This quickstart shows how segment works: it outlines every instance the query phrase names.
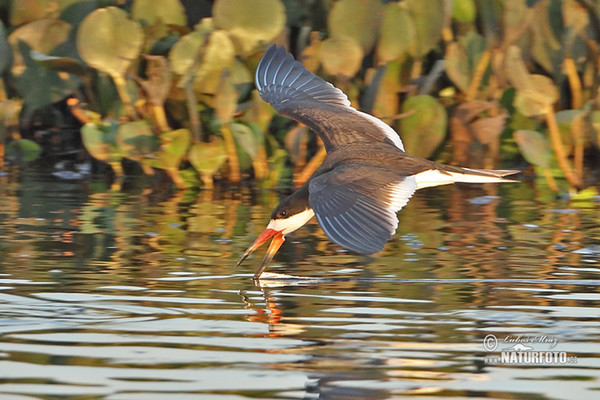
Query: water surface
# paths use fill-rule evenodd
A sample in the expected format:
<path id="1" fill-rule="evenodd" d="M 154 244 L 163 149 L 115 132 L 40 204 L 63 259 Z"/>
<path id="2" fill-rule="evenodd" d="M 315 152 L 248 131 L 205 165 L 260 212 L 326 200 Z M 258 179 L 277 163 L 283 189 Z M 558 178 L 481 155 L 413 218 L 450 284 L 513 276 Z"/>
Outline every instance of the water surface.
<path id="1" fill-rule="evenodd" d="M 172 195 L 148 190 L 143 183 L 132 182 L 121 191 L 107 191 L 97 177 L 65 180 L 37 167 L 9 171 L 0 178 L 0 399 L 185 399 L 395 399 L 400 398 L 597 399 L 600 395 L 600 201 L 570 202 L 553 198 L 544 188 L 529 184 L 452 186 L 419 191 L 401 213 L 397 234 L 382 253 L 372 257 L 356 256 L 330 243 L 314 222 L 289 237 L 259 287 L 251 280 L 263 251 L 233 271 L 232 265 L 263 228 L 282 193 L 266 190 L 205 191 Z M 540 365 L 492 364 L 490 357 L 513 351 L 518 343 L 522 352 L 565 352 L 566 361 Z M 493 351 L 485 351 L 494 342 L 491 334 L 499 341 Z"/>

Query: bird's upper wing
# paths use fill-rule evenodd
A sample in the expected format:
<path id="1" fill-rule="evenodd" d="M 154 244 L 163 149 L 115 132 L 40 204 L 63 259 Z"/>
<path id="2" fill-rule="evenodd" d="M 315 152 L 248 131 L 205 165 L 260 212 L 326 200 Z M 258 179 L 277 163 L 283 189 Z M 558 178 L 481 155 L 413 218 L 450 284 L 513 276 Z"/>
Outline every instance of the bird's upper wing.
<path id="1" fill-rule="evenodd" d="M 262 98 L 269 103 L 280 113 L 305 124 L 316 133 L 323 141 L 328 152 L 338 146 L 344 144 L 362 142 L 386 142 L 404 151 L 403 145 L 397 133 L 389 126 L 375 117 L 352 108 L 346 95 L 331 84 L 316 76 L 304 68 L 302 64 L 294 59 L 284 48 L 273 45 L 267 51 L 258 65 L 255 78 L 257 87 Z"/>
<path id="2" fill-rule="evenodd" d="M 401 177 L 384 169 L 348 165 L 344 165 L 310 180 L 309 187 L 309 202 L 314 211 L 320 226 L 330 239 L 341 246 L 360 253 L 369 254 L 380 251 L 395 232 L 398 225 L 397 212 L 404 207 L 417 188 L 414 176 Z"/>

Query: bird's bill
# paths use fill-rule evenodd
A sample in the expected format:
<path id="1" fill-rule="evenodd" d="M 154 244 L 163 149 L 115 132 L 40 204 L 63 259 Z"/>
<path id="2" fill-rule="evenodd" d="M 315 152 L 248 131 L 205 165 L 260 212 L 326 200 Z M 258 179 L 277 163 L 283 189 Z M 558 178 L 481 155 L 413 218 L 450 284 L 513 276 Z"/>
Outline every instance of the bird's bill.
<path id="1" fill-rule="evenodd" d="M 282 231 L 267 228 L 257 238 L 253 243 L 245 252 L 239 260 L 235 267 L 236 268 L 252 253 L 264 243 L 271 238 L 273 239 L 260 265 L 255 277 L 257 279 L 277 252 L 285 240 Z"/>

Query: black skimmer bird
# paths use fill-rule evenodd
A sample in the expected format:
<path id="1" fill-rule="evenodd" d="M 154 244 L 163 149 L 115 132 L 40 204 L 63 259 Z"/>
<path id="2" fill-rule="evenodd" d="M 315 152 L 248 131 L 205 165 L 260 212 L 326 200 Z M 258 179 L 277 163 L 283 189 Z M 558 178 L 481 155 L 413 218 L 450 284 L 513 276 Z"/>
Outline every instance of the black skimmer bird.
<path id="1" fill-rule="evenodd" d="M 269 239 L 273 239 L 254 277 L 257 281 L 285 240 L 285 236 L 303 226 L 314 216 L 325 233 L 335 243 L 347 249 L 364 254 L 379 252 L 396 231 L 398 224 L 397 212 L 405 206 L 415 191 L 423 188 L 460 182 L 476 183 L 499 182 L 515 182 L 502 177 L 520 172 L 516 170 L 487 170 L 463 168 L 445 165 L 407 154 L 399 135 L 389 126 L 377 118 L 354 109 L 343 92 L 307 70 L 283 48 L 273 45 L 265 53 L 257 68 L 255 79 L 260 96 L 280 113 L 306 125 L 322 139 L 327 153 L 324 162 L 296 192 L 282 200 L 272 213 L 270 221 L 265 230 L 244 253 L 236 265 L 240 265 L 252 252 Z"/>

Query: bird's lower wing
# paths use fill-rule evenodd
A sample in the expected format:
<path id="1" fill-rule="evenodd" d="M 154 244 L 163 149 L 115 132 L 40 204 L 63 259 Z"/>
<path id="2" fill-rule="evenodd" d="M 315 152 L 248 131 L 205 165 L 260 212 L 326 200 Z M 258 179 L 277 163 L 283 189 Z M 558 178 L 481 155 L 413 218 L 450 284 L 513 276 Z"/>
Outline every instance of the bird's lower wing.
<path id="1" fill-rule="evenodd" d="M 364 254 L 370 254 L 380 251 L 395 232 L 398 225 L 397 212 L 404 207 L 417 188 L 413 177 L 400 177 L 383 169 L 348 166 L 343 166 L 314 178 L 310 181 L 309 200 L 321 227 L 330 239 L 342 247 Z"/>

